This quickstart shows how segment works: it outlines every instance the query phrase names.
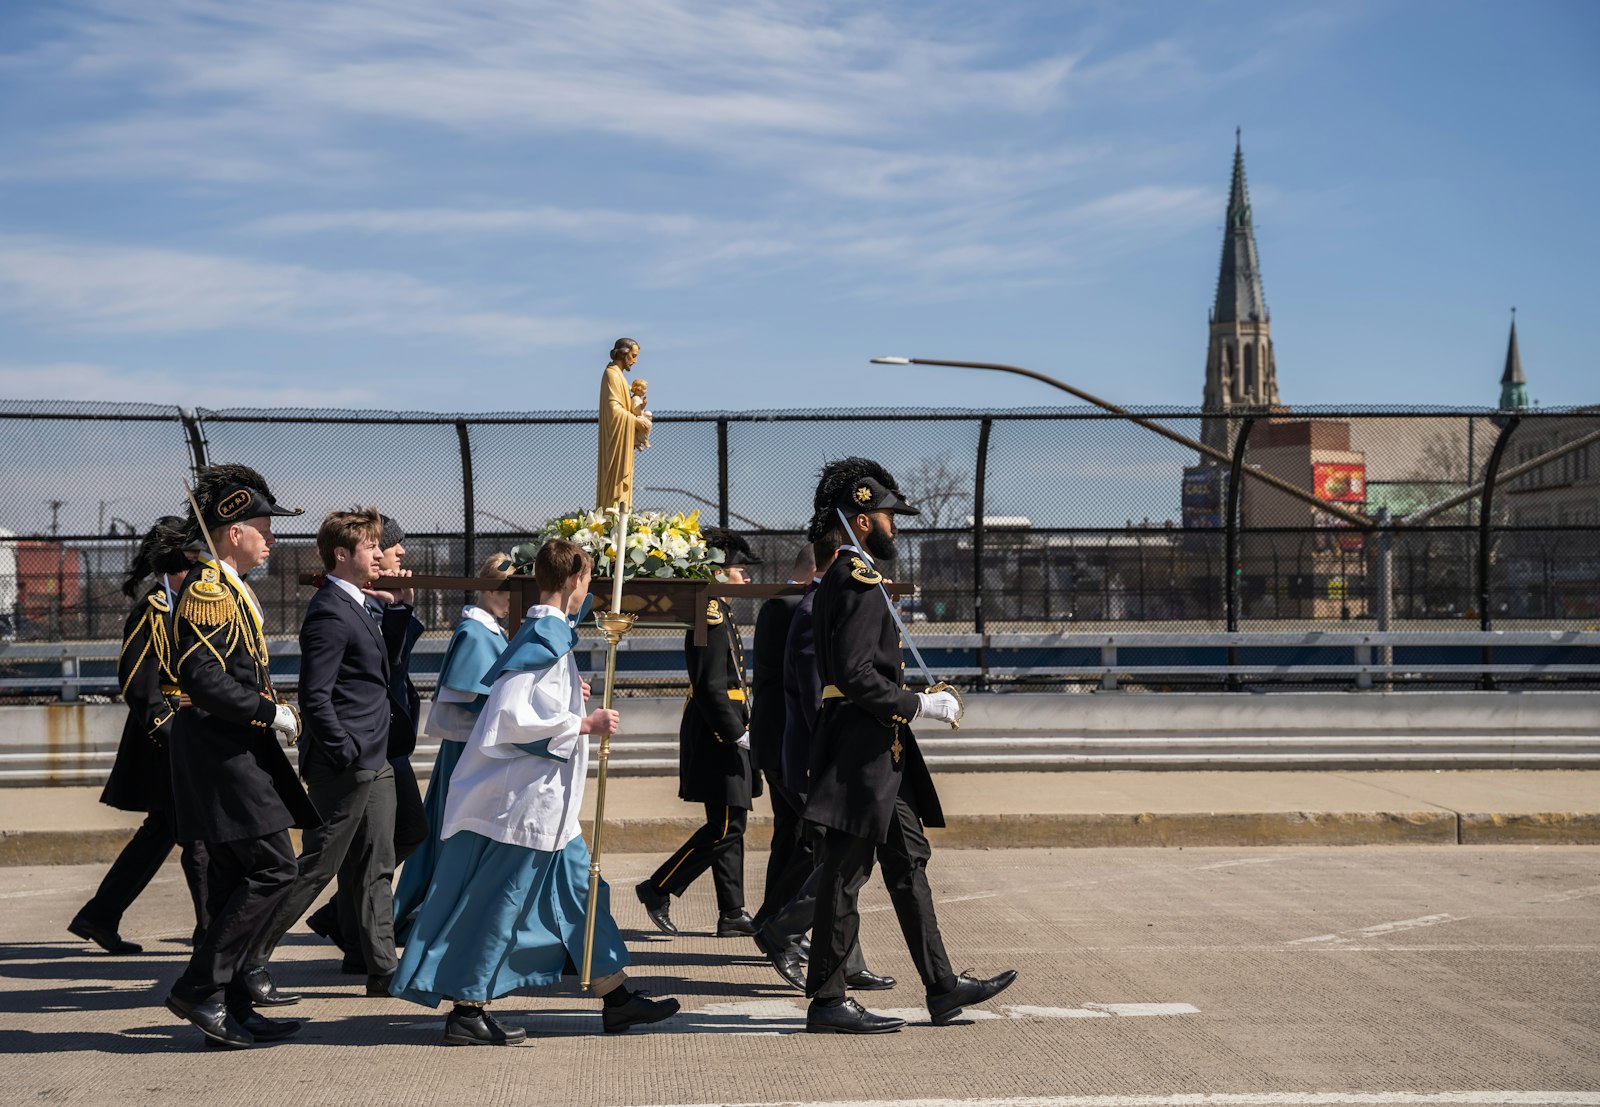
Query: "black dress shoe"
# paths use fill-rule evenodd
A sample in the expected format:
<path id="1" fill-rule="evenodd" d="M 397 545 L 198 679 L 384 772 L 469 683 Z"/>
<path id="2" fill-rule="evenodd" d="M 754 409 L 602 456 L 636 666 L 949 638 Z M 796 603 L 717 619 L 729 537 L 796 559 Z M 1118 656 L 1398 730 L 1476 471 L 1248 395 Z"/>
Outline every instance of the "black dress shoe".
<path id="1" fill-rule="evenodd" d="M 468 1005 L 457 1005 L 447 1017 L 444 1036 L 446 1045 L 460 1046 L 464 1045 L 511 1046 L 524 1044 L 527 1039 L 527 1031 L 520 1027 L 508 1027 L 495 1020 L 484 1008 Z"/>
<path id="2" fill-rule="evenodd" d="M 947 991 L 939 993 L 927 993 L 927 1006 L 934 1025 L 944 1025 L 960 1014 L 964 1006 L 980 1003 L 988 1000 L 1003 991 L 1015 981 L 1018 975 L 1015 970 L 1008 970 L 990 978 L 978 979 L 965 972 L 957 977 L 954 986 Z"/>
<path id="3" fill-rule="evenodd" d="M 897 1032 L 907 1024 L 903 1019 L 878 1015 L 866 1010 L 854 999 L 847 999 L 841 1004 L 824 1006 L 814 1002 L 808 1009 L 806 1028 L 807 1033 L 874 1034 Z"/>
<path id="4" fill-rule="evenodd" d="M 867 968 L 858 972 L 849 974 L 845 978 L 845 982 L 848 989 L 862 991 L 888 990 L 894 988 L 897 982 L 894 977 L 876 974 Z"/>
<path id="5" fill-rule="evenodd" d="M 780 947 L 768 940 L 764 932 L 759 929 L 752 937 L 763 955 L 783 979 L 798 990 L 805 992 L 805 968 L 799 957 L 798 952 L 792 948 L 787 949 Z"/>
<path id="6" fill-rule="evenodd" d="M 285 1039 L 296 1034 L 302 1029 L 303 1023 L 297 1020 L 276 1020 L 268 1018 L 253 1010 L 233 1008 L 229 1012 L 235 1022 L 251 1035 L 258 1043 L 275 1041 Z"/>
<path id="7" fill-rule="evenodd" d="M 798 950 L 800 960 L 804 963 L 809 963 L 811 947 L 811 942 L 808 937 L 802 936 L 799 941 Z"/>
<path id="8" fill-rule="evenodd" d="M 680 932 L 670 917 L 670 897 L 655 891 L 650 885 L 648 880 L 635 886 L 636 896 L 645 908 L 648 916 L 657 929 L 666 934 L 675 935 Z"/>
<path id="9" fill-rule="evenodd" d="M 391 998 L 390 987 L 395 973 L 391 971 L 387 973 L 368 975 L 366 983 L 366 996 L 371 997 Z"/>
<path id="10" fill-rule="evenodd" d="M 79 915 L 73 918 L 67 927 L 70 933 L 84 940 L 92 942 L 109 953 L 121 955 L 137 954 L 143 952 L 143 947 L 136 943 L 123 939 L 115 929 L 98 924 Z"/>
<path id="11" fill-rule="evenodd" d="M 750 915 L 741 908 L 733 912 L 724 913 L 719 916 L 716 931 L 716 937 L 753 936 L 756 932 L 756 928 Z"/>
<path id="12" fill-rule="evenodd" d="M 202 1032 L 209 1041 L 232 1048 L 248 1048 L 255 1044 L 255 1038 L 229 1014 L 220 999 L 199 1003 L 191 1002 L 173 992 L 166 996 L 165 1005 L 172 1013 L 189 1022 Z"/>
<path id="13" fill-rule="evenodd" d="M 285 1006 L 300 1002 L 302 997 L 298 994 L 278 991 L 265 966 L 257 966 L 246 970 L 241 976 L 240 983 L 252 1006 Z"/>
<path id="14" fill-rule="evenodd" d="M 645 991 L 633 991 L 625 1003 L 615 1006 L 605 1006 L 602 1012 L 604 1032 L 609 1033 L 624 1032 L 637 1025 L 644 1025 L 659 1022 L 678 1012 L 681 1006 L 678 1000 L 671 998 L 652 1000 Z"/>

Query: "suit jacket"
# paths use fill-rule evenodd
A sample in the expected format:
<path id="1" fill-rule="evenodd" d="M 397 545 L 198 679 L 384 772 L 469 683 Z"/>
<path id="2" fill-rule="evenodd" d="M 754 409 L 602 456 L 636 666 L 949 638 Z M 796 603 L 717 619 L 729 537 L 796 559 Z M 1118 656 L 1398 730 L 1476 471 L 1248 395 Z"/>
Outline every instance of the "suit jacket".
<path id="1" fill-rule="evenodd" d="M 897 796 L 903 794 L 926 826 L 944 826 L 942 807 L 910 726 L 920 704 L 904 684 L 903 642 L 876 582 L 881 579 L 860 555 L 846 546 L 823 577 L 814 597 L 813 616 L 817 667 L 825 692 L 812 743 L 806 818 L 822 826 L 878 842 L 885 841 Z M 829 696 L 829 685 L 841 694 Z"/>
<path id="2" fill-rule="evenodd" d="M 424 624 L 416 618 L 411 605 L 395 604 L 381 608 L 382 634 L 388 653 L 390 670 L 389 695 L 394 709 L 391 718 L 387 752 L 388 759 L 408 758 L 415 750 L 421 698 L 409 676 L 409 665 L 414 645 L 425 629 Z"/>
<path id="3" fill-rule="evenodd" d="M 389 690 L 391 675 L 388 648 L 379 626 L 363 605 L 332 580 L 325 582 L 311 598 L 299 634 L 301 648 L 299 698 L 305 730 L 299 744 L 302 774 L 311 762 L 339 771 L 352 764 L 362 769 L 379 770 L 385 766 L 393 706 Z"/>
<path id="4" fill-rule="evenodd" d="M 801 600 L 801 596 L 777 596 L 769 599 L 761 606 L 756 619 L 753 644 L 754 662 L 751 680 L 750 731 L 754 760 L 757 768 L 771 777 L 781 777 L 785 723 L 787 713 L 783 687 L 785 651 L 791 621 Z"/>
<path id="5" fill-rule="evenodd" d="M 163 584 L 157 583 L 136 602 L 124 625 L 122 648 L 118 660 L 119 687 L 128 711 L 115 759 L 100 802 L 125 811 L 171 811 L 172 785 L 168 747 L 179 700 L 172 648 L 172 607 Z"/>
<path id="6" fill-rule="evenodd" d="M 174 640 L 178 683 L 190 704 L 179 709 L 172 728 L 170 748 L 176 838 L 219 842 L 261 837 L 296 826 L 306 830 L 322 824 L 271 725 L 277 708 L 269 694 L 266 646 L 243 593 L 227 574 L 204 562 L 188 575 L 177 605 Z"/>
<path id="7" fill-rule="evenodd" d="M 791 791 L 803 794 L 808 792 L 808 769 L 815 723 L 822 700 L 822 683 L 817 670 L 814 631 L 813 608 L 818 583 L 813 581 L 799 601 L 793 615 L 784 652 L 783 685 L 786 713 L 783 738 L 781 781 Z"/>
<path id="8" fill-rule="evenodd" d="M 735 744 L 749 726 L 749 708 L 744 681 L 742 643 L 730 609 L 724 601 L 713 599 L 709 603 L 706 646 L 695 646 L 692 629 L 685 635 L 685 660 L 691 687 L 680 724 L 680 798 L 693 802 L 722 804 L 750 808 L 753 797 L 761 794 L 761 781 L 753 772 L 750 752 Z"/>

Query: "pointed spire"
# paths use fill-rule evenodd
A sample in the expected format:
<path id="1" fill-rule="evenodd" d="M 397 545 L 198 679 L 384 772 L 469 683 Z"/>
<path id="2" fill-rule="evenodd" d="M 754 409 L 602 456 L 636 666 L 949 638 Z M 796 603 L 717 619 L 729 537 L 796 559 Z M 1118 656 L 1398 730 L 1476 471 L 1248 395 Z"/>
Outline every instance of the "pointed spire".
<path id="1" fill-rule="evenodd" d="M 1264 300 L 1242 152 L 1242 129 L 1236 127 L 1236 147 L 1215 304 L 1211 322 L 1267 321 L 1270 317 Z"/>
<path id="2" fill-rule="evenodd" d="M 1515 316 L 1516 310 L 1513 306 L 1509 338 L 1504 370 L 1501 380 L 1501 392 L 1499 406 L 1500 410 L 1526 410 L 1528 406 L 1526 380 L 1522 366 L 1516 330 Z"/>
<path id="3" fill-rule="evenodd" d="M 1501 380 L 1502 385 L 1509 384 L 1525 384 L 1526 380 L 1522 367 L 1517 338 L 1515 316 L 1516 310 L 1514 306 L 1511 310 L 1512 317 L 1510 327 L 1509 339 L 1504 371 Z"/>

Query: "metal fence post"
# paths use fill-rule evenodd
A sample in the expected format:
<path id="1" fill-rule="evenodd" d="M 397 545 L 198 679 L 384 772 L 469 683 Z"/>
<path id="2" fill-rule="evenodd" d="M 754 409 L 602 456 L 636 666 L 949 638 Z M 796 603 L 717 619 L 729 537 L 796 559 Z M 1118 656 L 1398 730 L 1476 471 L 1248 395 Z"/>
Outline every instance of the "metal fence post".
<path id="1" fill-rule="evenodd" d="M 1239 547 L 1241 476 L 1244 455 L 1255 417 L 1245 417 L 1241 422 L 1231 459 L 1227 492 L 1225 531 L 1225 578 L 1226 630 L 1231 634 L 1239 631 L 1240 617 L 1240 575 L 1242 570 Z M 1228 664 L 1230 668 L 1226 686 L 1236 690 L 1240 685 L 1237 675 L 1231 669 L 1238 664 L 1237 646 L 1230 644 L 1228 651 Z"/>
<path id="2" fill-rule="evenodd" d="M 718 480 L 718 496 L 719 526 L 725 529 L 729 526 L 730 509 L 729 454 L 728 442 L 729 434 L 729 426 L 727 418 L 719 418 L 717 422 Z"/>
<path id="3" fill-rule="evenodd" d="M 1390 630 L 1393 617 L 1394 600 L 1393 543 L 1394 534 L 1390 512 L 1387 507 L 1380 507 L 1377 516 L 1377 607 L 1376 616 L 1377 630 L 1386 635 Z M 1385 645 L 1378 647 L 1376 656 L 1379 666 L 1392 666 L 1393 647 Z M 1365 684 L 1358 683 L 1358 687 L 1371 688 L 1370 675 Z M 1389 675 L 1385 672 L 1382 682 L 1386 687 Z"/>
<path id="4" fill-rule="evenodd" d="M 1493 500 L 1498 472 L 1506 447 L 1521 421 L 1521 416 L 1513 415 L 1508 417 L 1495 443 L 1485 468 L 1479 523 L 1477 570 L 1478 579 L 1477 598 L 1481 631 L 1493 630 L 1491 568 L 1491 535 L 1493 528 Z M 1484 645 L 1480 659 L 1485 665 L 1492 664 L 1492 648 Z M 1495 685 L 1492 673 L 1484 672 L 1482 687 L 1491 690 Z"/>
<path id="5" fill-rule="evenodd" d="M 198 414 L 192 408 L 179 408 L 179 415 L 185 431 L 191 453 L 192 468 L 196 474 L 208 465 L 207 449 L 208 443 L 204 437 Z"/>
<path id="6" fill-rule="evenodd" d="M 475 502 L 475 481 L 468 423 L 464 420 L 456 420 L 455 427 L 458 439 L 463 496 L 463 575 L 476 575 L 477 564 L 475 522 L 476 513 Z M 467 595 L 464 602 L 470 602 L 471 596 Z"/>
<path id="7" fill-rule="evenodd" d="M 993 420 L 985 417 L 981 420 L 977 450 L 974 485 L 973 568 L 973 630 L 978 639 L 975 659 L 979 674 L 978 687 L 987 687 L 987 657 L 983 575 L 986 543 L 986 485 L 988 453 Z"/>

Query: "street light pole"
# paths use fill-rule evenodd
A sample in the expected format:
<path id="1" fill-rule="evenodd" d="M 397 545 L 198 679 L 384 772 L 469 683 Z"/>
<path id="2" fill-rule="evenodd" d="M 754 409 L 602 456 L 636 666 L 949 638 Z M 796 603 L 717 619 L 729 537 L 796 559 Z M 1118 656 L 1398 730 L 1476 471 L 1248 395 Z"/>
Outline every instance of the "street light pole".
<path id="1" fill-rule="evenodd" d="M 1234 459 L 1230 455 L 1170 429 L 1152 420 L 1042 373 L 1021 367 L 1002 364 L 884 356 L 869 359 L 876 364 L 941 366 L 1011 373 L 1040 381 L 1114 414 L 1123 416 L 1131 422 L 1199 453 L 1218 462 L 1231 465 Z M 1242 474 L 1263 482 L 1280 491 L 1357 527 L 1368 530 L 1374 525 L 1371 519 L 1319 498 L 1293 484 L 1253 466 L 1242 466 Z"/>

